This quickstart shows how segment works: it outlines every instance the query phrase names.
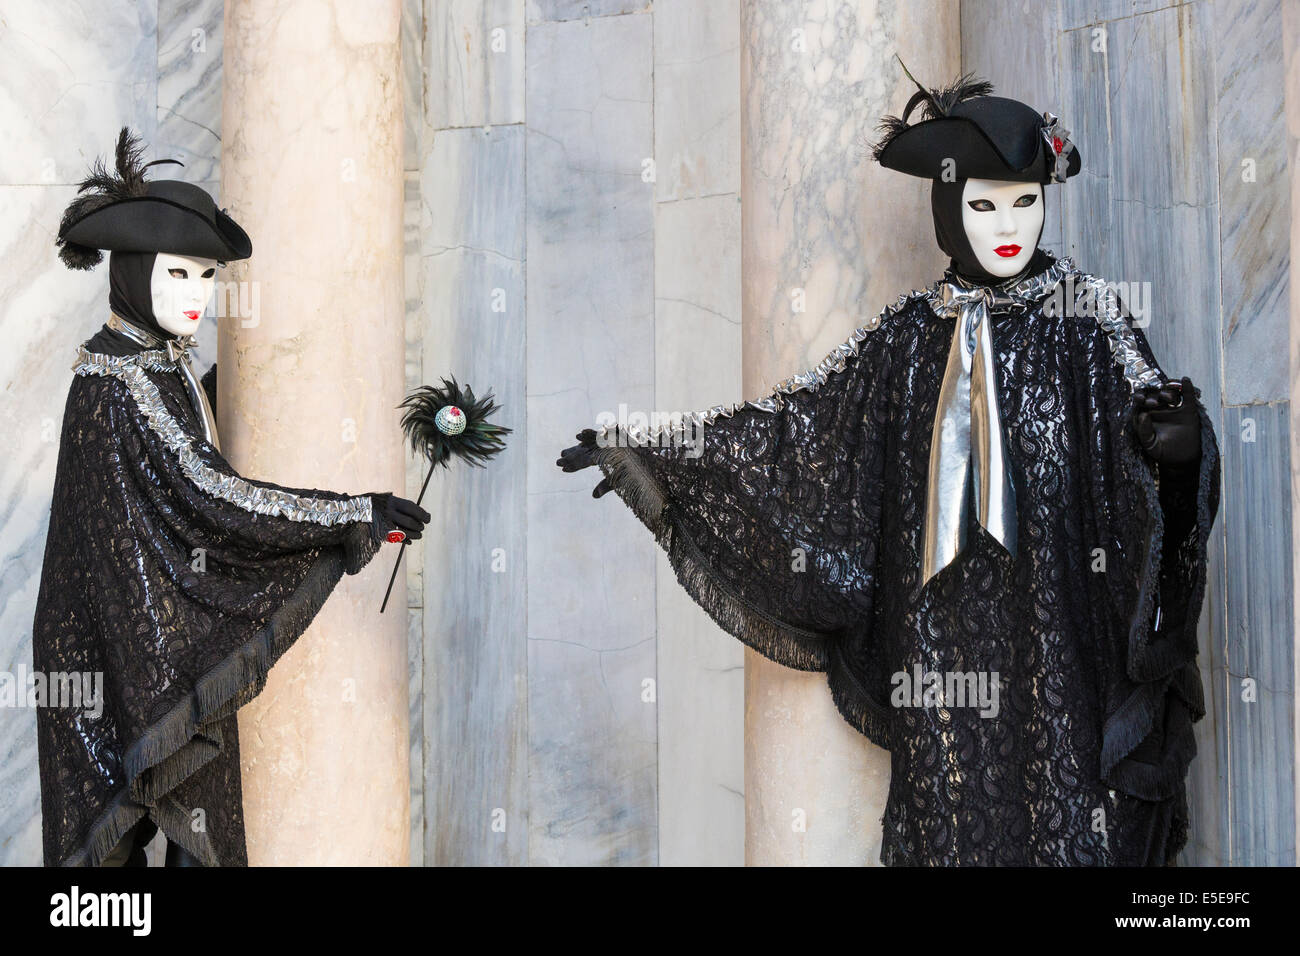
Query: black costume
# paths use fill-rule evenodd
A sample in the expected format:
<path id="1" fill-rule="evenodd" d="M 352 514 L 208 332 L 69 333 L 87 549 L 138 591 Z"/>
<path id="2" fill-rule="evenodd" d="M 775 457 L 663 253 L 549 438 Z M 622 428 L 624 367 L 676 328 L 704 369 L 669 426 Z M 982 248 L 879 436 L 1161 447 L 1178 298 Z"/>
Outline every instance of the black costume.
<path id="1" fill-rule="evenodd" d="M 307 627 L 343 575 L 359 572 L 398 525 L 418 538 L 420 522 L 397 518 L 399 498 L 286 488 L 243 478 L 220 456 L 204 404 L 217 402 L 212 373 L 200 398 L 188 384 L 188 343 L 167 334 L 153 321 L 148 283 L 155 251 L 230 260 L 251 254 L 248 238 L 196 185 L 144 181 L 137 147 L 123 129 L 114 177 L 98 167 L 65 217 L 59 236 L 65 263 L 81 269 L 95 265 L 101 248 L 111 249 L 112 321 L 80 349 L 64 416 L 51 516 L 34 626 L 34 663 L 37 673 L 98 672 L 104 674 L 104 706 L 98 718 L 76 710 L 40 707 L 37 721 L 46 865 L 93 865 L 140 845 L 157 825 L 171 843 L 207 866 L 246 864 L 235 711 L 259 693 L 270 668 Z"/>
<path id="2" fill-rule="evenodd" d="M 990 279 L 943 229 L 944 187 L 936 188 L 936 228 L 954 263 L 933 287 L 901 297 L 808 372 L 788 379 L 762 400 L 692 414 L 686 425 L 703 426 L 703 442 L 692 447 L 689 429 L 586 431 L 558 462 L 569 471 L 596 463 L 605 475 L 596 496 L 612 487 L 656 536 L 686 590 L 726 630 L 770 659 L 797 669 L 824 671 L 843 718 L 891 754 L 892 780 L 883 822 L 882 862 L 891 865 L 1137 865 L 1168 863 L 1187 840 L 1185 773 L 1195 750 L 1191 724 L 1205 712 L 1196 658 L 1196 624 L 1205 585 L 1206 543 L 1218 505 L 1219 463 L 1212 425 L 1184 379 L 1180 410 L 1150 392 L 1165 381 L 1141 331 L 1131 328 L 1103 282 L 1038 249 L 1020 276 Z M 987 96 L 987 84 L 959 84 L 950 91 L 921 91 L 929 119 L 914 126 L 893 119 L 882 162 L 907 166 L 955 155 L 960 176 L 1030 182 L 1058 181 L 1079 167 L 1077 151 L 1050 147 L 1042 129 L 1065 134 L 1022 104 Z M 946 502 L 931 467 L 957 350 L 985 335 L 992 377 L 988 396 L 997 427 L 974 421 L 979 384 L 964 380 L 971 462 Z M 996 675 L 1001 699 L 993 716 L 944 696 L 897 692 L 907 678 L 930 673 Z M 927 517 L 940 508 L 959 508 L 959 540 L 927 535 Z M 1160 465 L 1150 456 L 1191 435 L 1191 463 Z M 1005 452 L 1006 498 L 991 461 Z M 999 502 L 1010 512 L 995 522 Z"/>

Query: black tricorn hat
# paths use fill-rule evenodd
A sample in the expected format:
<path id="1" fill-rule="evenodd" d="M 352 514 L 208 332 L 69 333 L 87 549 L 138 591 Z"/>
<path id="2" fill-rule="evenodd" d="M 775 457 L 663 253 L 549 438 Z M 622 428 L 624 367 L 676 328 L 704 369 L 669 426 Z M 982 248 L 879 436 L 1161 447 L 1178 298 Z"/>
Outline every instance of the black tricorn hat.
<path id="1" fill-rule="evenodd" d="M 903 66 L 904 71 L 918 88 L 901 117 L 885 116 L 878 128 L 884 135 L 874 147 L 874 157 L 887 168 L 923 178 L 942 179 L 946 171 L 953 179 L 984 179 L 1043 183 L 1063 182 L 1082 166 L 1078 149 L 1068 138 L 1068 133 L 1051 113 L 1038 114 L 1033 108 L 1017 100 L 992 96 L 992 84 L 966 73 L 947 89 L 930 90 L 920 85 Z M 924 104 L 923 120 L 908 126 L 908 117 L 918 104 Z"/>
<path id="2" fill-rule="evenodd" d="M 142 164 L 143 147 L 126 126 L 122 128 L 117 142 L 114 173 L 109 173 L 98 158 L 79 187 L 77 196 L 63 214 L 56 242 L 61 260 L 70 268 L 88 270 L 102 261 L 102 250 L 128 252 L 157 252 L 227 261 L 249 258 L 253 248 L 245 231 L 199 186 L 178 180 L 146 180 L 143 173 L 150 165 L 179 162 L 165 159 Z"/>

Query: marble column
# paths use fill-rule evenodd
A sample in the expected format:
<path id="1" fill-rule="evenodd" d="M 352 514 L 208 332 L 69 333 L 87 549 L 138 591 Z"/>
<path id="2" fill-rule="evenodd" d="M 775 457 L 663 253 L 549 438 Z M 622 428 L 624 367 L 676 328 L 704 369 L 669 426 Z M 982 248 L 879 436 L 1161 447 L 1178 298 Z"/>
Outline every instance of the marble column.
<path id="1" fill-rule="evenodd" d="M 747 396 L 766 395 L 777 381 L 812 367 L 882 306 L 941 271 L 924 184 L 883 170 L 870 161 L 867 145 L 882 114 L 899 112 L 912 91 L 894 56 L 897 51 L 918 77 L 949 78 L 960 64 L 957 4 L 948 0 L 882 4 L 867 0 L 791 3 L 786 0 L 742 0 L 741 77 L 742 320 L 744 389 Z M 752 865 L 877 865 L 889 775 L 889 754 L 868 742 L 837 714 L 823 674 L 796 673 L 747 651 L 745 725 L 746 862 Z"/>
<path id="2" fill-rule="evenodd" d="M 403 395 L 403 125 L 399 43 L 400 0 L 322 0 L 304 5 L 260 0 L 226 0 L 223 71 L 222 197 L 253 240 L 254 258 L 229 270 L 244 293 L 241 315 L 220 320 L 218 421 L 226 454 L 240 472 L 286 485 L 352 492 L 402 490 L 404 466 L 396 406 Z M 264 693 L 240 713 L 245 812 L 251 864 L 405 865 L 409 858 L 408 726 L 405 619 L 399 582 L 395 612 L 377 613 L 393 555 L 385 550 L 362 574 L 344 579 L 309 630 L 273 670 Z"/>

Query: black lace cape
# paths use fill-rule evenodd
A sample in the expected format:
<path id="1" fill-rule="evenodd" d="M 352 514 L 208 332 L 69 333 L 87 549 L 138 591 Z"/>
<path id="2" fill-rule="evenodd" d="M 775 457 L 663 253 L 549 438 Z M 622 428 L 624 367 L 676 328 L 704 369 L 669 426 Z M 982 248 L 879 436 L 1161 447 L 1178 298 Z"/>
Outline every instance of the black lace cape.
<path id="1" fill-rule="evenodd" d="M 1046 316 L 1042 305 L 992 316 L 999 392 L 1018 496 L 1019 544 L 1014 561 L 978 526 L 958 560 L 920 588 L 921 551 L 931 428 L 955 320 L 936 317 L 923 293 L 912 293 L 838 348 L 813 372 L 788 381 L 763 400 L 705 412 L 704 442 L 692 450 L 674 432 L 610 427 L 596 458 L 617 491 L 665 550 L 682 585 L 721 627 L 770 659 L 796 669 L 827 672 L 833 699 L 847 722 L 891 753 L 891 784 L 884 820 L 882 862 L 892 865 L 1154 865 L 1169 862 L 1187 840 L 1185 776 L 1195 750 L 1191 724 L 1204 714 L 1195 632 L 1205 585 L 1206 543 L 1219 503 L 1219 456 L 1211 423 L 1203 411 L 1200 473 L 1164 476 L 1140 451 L 1132 425 L 1132 384 L 1112 350 L 1121 343 L 1094 318 Z M 987 718 L 970 706 L 894 706 L 900 673 L 913 677 L 919 672 L 998 675 L 999 713 Z M 1158 369 L 1143 333 L 1122 322 L 1127 347 Z"/>
<path id="2" fill-rule="evenodd" d="M 180 379 L 162 351 L 123 356 L 82 352 L 67 400 L 33 635 L 34 666 L 37 673 L 102 673 L 103 714 L 49 706 L 37 710 L 45 863 L 49 865 L 97 865 L 135 823 L 147 815 L 173 840 L 208 865 L 246 865 L 235 712 L 260 692 L 269 669 L 308 626 L 344 573 L 357 573 L 377 551 L 388 528 L 371 514 L 370 499 L 241 479 L 203 436 Z M 214 375 L 204 380 L 215 406 Z"/>

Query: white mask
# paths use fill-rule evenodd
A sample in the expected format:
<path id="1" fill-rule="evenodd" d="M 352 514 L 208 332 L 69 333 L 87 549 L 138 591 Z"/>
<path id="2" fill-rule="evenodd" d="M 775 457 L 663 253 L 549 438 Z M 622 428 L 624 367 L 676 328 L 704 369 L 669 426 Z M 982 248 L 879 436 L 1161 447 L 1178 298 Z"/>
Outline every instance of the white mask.
<path id="1" fill-rule="evenodd" d="M 195 333 L 214 291 L 217 261 L 213 259 L 187 257 L 159 252 L 155 258 L 151 279 L 151 292 L 154 317 L 161 329 L 178 336 L 189 336 Z"/>
<path id="2" fill-rule="evenodd" d="M 962 220 L 967 238 L 980 266 L 988 273 L 1003 278 L 1012 277 L 1023 270 L 1035 251 L 1045 221 L 1042 184 L 968 178 L 962 191 Z"/>

